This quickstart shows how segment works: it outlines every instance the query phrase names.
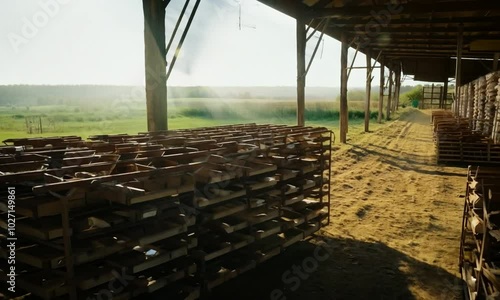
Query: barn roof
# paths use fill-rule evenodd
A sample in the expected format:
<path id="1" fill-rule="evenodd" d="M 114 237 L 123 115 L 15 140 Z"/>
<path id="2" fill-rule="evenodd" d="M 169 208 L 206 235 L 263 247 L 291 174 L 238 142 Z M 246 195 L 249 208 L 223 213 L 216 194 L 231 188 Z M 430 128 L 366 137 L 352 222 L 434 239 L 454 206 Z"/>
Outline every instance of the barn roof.
<path id="1" fill-rule="evenodd" d="M 493 59 L 494 55 L 500 51 L 500 1 L 492 0 L 473 1 L 469 0 L 455 1 L 443 0 L 274 0 L 258 0 L 263 3 L 296 19 L 301 18 L 305 23 L 340 41 L 342 32 L 346 35 L 350 45 L 364 53 L 370 51 L 373 57 L 383 57 L 387 65 L 402 65 L 404 74 L 415 75 L 415 79 L 430 81 L 443 81 L 455 75 L 455 65 L 454 58 L 457 54 L 457 42 L 461 28 L 463 28 L 463 58 L 472 58 L 471 62 L 466 59 L 462 67 L 462 83 L 466 82 L 490 71 L 493 64 L 483 59 Z"/>

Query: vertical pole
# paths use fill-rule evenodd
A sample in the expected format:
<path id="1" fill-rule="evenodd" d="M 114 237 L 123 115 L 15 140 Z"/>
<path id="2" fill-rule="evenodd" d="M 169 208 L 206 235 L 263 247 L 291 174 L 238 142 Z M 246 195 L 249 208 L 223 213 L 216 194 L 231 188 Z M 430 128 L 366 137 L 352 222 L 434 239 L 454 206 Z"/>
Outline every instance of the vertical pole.
<path id="1" fill-rule="evenodd" d="M 380 90 L 378 108 L 378 123 L 382 123 L 383 113 L 383 108 L 384 92 L 384 88 L 385 80 L 384 75 L 385 77 L 384 71 L 385 67 L 384 63 L 383 58 L 381 58 L 380 63 Z"/>
<path id="2" fill-rule="evenodd" d="M 67 195 L 63 196 L 59 199 L 61 207 L 61 222 L 63 229 L 63 240 L 65 260 L 66 272 L 65 276 L 69 286 L 69 300 L 75 300 L 78 298 L 76 289 L 75 285 L 75 281 L 74 260 L 72 251 L 71 234 L 70 222 L 69 213 L 69 206 L 68 201 L 74 197 L 75 189 L 72 189 Z"/>
<path id="3" fill-rule="evenodd" d="M 431 95 L 430 102 L 431 100 L 430 104 L 430 108 L 433 109 L 434 101 L 434 87 L 435 89 L 434 83 L 432 83 L 431 88 Z"/>
<path id="4" fill-rule="evenodd" d="M 296 29 L 297 63 L 297 125 L 304 126 L 305 124 L 304 112 L 305 108 L 305 98 L 306 64 L 305 60 L 306 38 L 307 38 L 306 33 L 304 20 L 300 17 L 297 17 L 296 22 Z"/>
<path id="5" fill-rule="evenodd" d="M 393 73 L 394 73 L 392 69 L 390 69 L 389 72 L 389 83 L 388 98 L 386 110 L 386 120 L 390 120 L 391 109 L 392 101 L 393 80 Z"/>
<path id="6" fill-rule="evenodd" d="M 395 101 L 395 110 L 399 110 L 400 95 L 401 83 L 401 67 L 399 67 L 397 69 L 396 78 L 396 82 Z"/>
<path id="7" fill-rule="evenodd" d="M 39 116 L 39 120 L 40 134 L 43 134 L 42 121 L 42 116 Z"/>
<path id="8" fill-rule="evenodd" d="M 340 139 L 341 143 L 346 143 L 347 139 L 348 115 L 347 92 L 347 86 L 348 80 L 347 75 L 348 53 L 348 49 L 349 47 L 347 41 L 347 37 L 345 33 L 342 33 L 341 40 L 342 45 L 341 48 L 341 80 L 340 103 Z"/>
<path id="9" fill-rule="evenodd" d="M 441 109 L 446 109 L 447 96 L 448 92 L 448 79 L 446 79 L 443 84 L 443 91 L 442 102 L 440 108 Z"/>
<path id="10" fill-rule="evenodd" d="M 493 71 L 495 71 L 495 73 L 498 69 L 498 64 L 500 57 L 500 53 L 495 53 L 493 63 Z"/>
<path id="11" fill-rule="evenodd" d="M 366 88 L 365 109 L 365 127 L 364 132 L 369 132 L 370 113 L 371 89 L 372 74 L 371 63 L 371 55 L 369 51 L 367 51 L 366 56 L 366 65 L 367 69 L 366 74 Z"/>
<path id="12" fill-rule="evenodd" d="M 456 80 L 455 89 L 455 112 L 456 116 L 459 116 L 459 105 L 460 107 L 459 100 L 460 93 L 461 79 L 462 60 L 463 42 L 463 24 L 460 24 L 459 27 L 458 31 L 457 44 L 457 51 L 456 68 L 456 72 L 455 76 Z"/>
<path id="13" fill-rule="evenodd" d="M 160 0 L 143 0 L 144 26 L 145 60 L 146 93 L 147 109 L 147 121 L 148 131 L 168 130 L 167 115 L 166 70 L 166 59 L 165 16 L 165 2 Z"/>

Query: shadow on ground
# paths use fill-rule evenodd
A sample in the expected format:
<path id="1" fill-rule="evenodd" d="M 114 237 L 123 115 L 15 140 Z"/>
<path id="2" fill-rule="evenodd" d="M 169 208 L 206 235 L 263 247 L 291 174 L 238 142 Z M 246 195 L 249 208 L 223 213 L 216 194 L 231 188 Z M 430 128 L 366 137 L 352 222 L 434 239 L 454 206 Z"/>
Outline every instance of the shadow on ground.
<path id="1" fill-rule="evenodd" d="M 314 243 L 306 242 L 301 242 L 293 246 L 281 255 L 272 259 L 258 268 L 240 276 L 215 289 L 209 299 L 322 299 L 417 299 L 422 297 L 413 295 L 409 288 L 411 284 L 423 286 L 432 299 L 461 299 L 461 282 L 457 277 L 442 269 L 414 259 L 381 243 L 362 242 L 351 239 L 318 237 Z M 321 255 L 328 254 L 328 258 L 318 264 L 317 269 L 308 273 L 302 269 L 304 279 L 300 279 L 293 273 L 293 266 L 307 266 L 311 271 L 314 267 L 312 261 L 318 241 L 322 248 L 317 252 Z M 285 284 L 281 277 L 289 270 L 286 281 L 292 284 Z"/>
<path id="2" fill-rule="evenodd" d="M 351 152 L 358 156 L 363 157 L 369 155 L 373 155 L 379 157 L 384 163 L 403 170 L 411 170 L 420 173 L 430 175 L 452 176 L 465 177 L 467 168 L 462 164 L 453 165 L 460 168 L 457 172 L 445 172 L 434 170 L 428 170 L 429 162 L 429 156 L 417 154 L 410 153 L 412 154 L 402 153 L 376 145 L 370 144 L 369 146 L 371 149 L 364 147 L 353 145 Z M 435 158 L 432 156 L 432 163 L 435 164 Z"/>

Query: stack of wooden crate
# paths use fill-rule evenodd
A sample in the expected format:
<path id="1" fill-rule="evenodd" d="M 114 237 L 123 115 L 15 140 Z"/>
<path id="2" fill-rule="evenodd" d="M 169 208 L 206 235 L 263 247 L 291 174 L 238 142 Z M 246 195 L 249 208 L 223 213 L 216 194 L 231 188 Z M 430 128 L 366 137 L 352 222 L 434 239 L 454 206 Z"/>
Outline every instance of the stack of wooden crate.
<path id="1" fill-rule="evenodd" d="M 467 84 L 468 88 L 468 104 L 469 106 L 467 115 L 465 116 L 464 117 L 469 120 L 469 127 L 473 129 L 475 117 L 474 112 L 474 107 L 475 103 L 474 99 L 475 91 L 475 86 L 474 82 L 471 82 Z"/>
<path id="2" fill-rule="evenodd" d="M 330 198 L 330 169 L 332 133 L 324 128 L 275 125 L 243 124 L 196 129 L 145 133 L 134 135 L 98 135 L 85 140 L 75 137 L 7 140 L 11 146 L 0 148 L 0 182 L 2 193 L 12 186 L 16 192 L 16 234 L 19 247 L 16 256 L 18 295 L 28 292 L 44 299 L 82 299 L 111 296 L 115 299 L 128 299 L 169 286 L 161 293 L 173 299 L 196 299 L 220 284 L 248 270 L 278 254 L 287 247 L 309 236 L 329 222 Z M 2 195 L 0 209 L 6 213 L 9 208 Z M 7 270 L 6 261 L 2 261 L 0 270 Z M 2 256 L 8 256 L 7 249 L 2 246 Z M 2 221 L 0 228 L 8 229 L 8 224 Z M 5 231 L 1 238 L 8 238 Z"/>
<path id="3" fill-rule="evenodd" d="M 500 75 L 496 86 L 497 95 L 496 93 L 496 103 L 495 101 L 496 111 L 493 125 L 492 134 L 492 138 L 495 144 L 500 144 Z"/>
<path id="4" fill-rule="evenodd" d="M 500 294 L 500 258 L 498 251 L 500 244 L 500 172 L 497 168 L 475 167 L 469 167 L 467 177 L 466 195 L 464 204 L 460 253 L 460 267 L 463 281 L 467 284 L 467 299 L 497 299 Z"/>
<path id="5" fill-rule="evenodd" d="M 500 163 L 500 145 L 494 144 L 490 138 L 470 129 L 468 120 L 455 118 L 450 112 L 436 111 L 432 115 L 434 130 L 434 137 L 436 145 L 437 159 L 437 163 Z"/>
<path id="6" fill-rule="evenodd" d="M 463 116 L 467 116 L 469 113 L 468 108 L 469 110 L 469 101 L 472 101 L 472 99 L 469 99 L 469 85 L 465 85 L 460 88 L 460 99 L 459 97 L 460 105 L 459 107 L 460 111 L 460 115 Z"/>
<path id="7" fill-rule="evenodd" d="M 486 90 L 486 77 L 480 77 L 475 84 L 475 106 L 474 104 L 475 110 L 474 114 L 475 116 L 475 125 L 473 130 L 479 132 L 483 132 L 485 120 Z"/>
<path id="8" fill-rule="evenodd" d="M 494 72 L 487 75 L 486 76 L 487 87 L 486 91 L 485 112 L 485 120 L 484 124 L 483 133 L 486 136 L 492 136 L 493 128 L 494 121 L 496 113 L 496 101 L 498 80 L 499 78 L 498 73 Z"/>

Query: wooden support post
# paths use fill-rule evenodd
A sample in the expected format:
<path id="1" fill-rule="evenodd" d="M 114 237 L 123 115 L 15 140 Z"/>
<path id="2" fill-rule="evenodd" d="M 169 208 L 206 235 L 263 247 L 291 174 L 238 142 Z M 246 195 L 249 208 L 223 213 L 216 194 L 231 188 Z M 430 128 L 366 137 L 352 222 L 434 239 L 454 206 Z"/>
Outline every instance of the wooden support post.
<path id="1" fill-rule="evenodd" d="M 448 80 L 445 80 L 443 84 L 443 90 L 442 101 L 440 107 L 440 109 L 445 109 L 446 107 L 447 98 L 448 90 Z"/>
<path id="2" fill-rule="evenodd" d="M 500 53 L 495 53 L 493 61 L 493 71 L 498 71 L 498 64 L 500 57 Z"/>
<path id="3" fill-rule="evenodd" d="M 457 44 L 457 50 L 456 69 L 455 80 L 456 78 L 455 89 L 455 112 L 456 116 L 459 116 L 460 108 L 460 102 L 459 100 L 460 96 L 461 76 L 462 63 L 463 41 L 463 24 L 460 24 L 458 29 Z"/>
<path id="4" fill-rule="evenodd" d="M 393 87 L 392 99 L 391 104 L 392 102 L 391 108 L 391 112 L 395 112 L 397 104 L 396 105 L 397 84 L 397 68 L 396 68 L 393 73 L 394 84 Z"/>
<path id="5" fill-rule="evenodd" d="M 43 134 L 42 121 L 42 116 L 39 116 L 39 133 L 42 134 Z"/>
<path id="6" fill-rule="evenodd" d="M 61 222 L 63 229 L 63 237 L 64 253 L 65 257 L 64 261 L 66 268 L 66 272 L 65 276 L 68 283 L 69 293 L 69 299 L 74 300 L 78 299 L 75 283 L 74 259 L 72 253 L 71 234 L 71 230 L 69 214 L 69 206 L 68 201 L 72 199 L 76 191 L 75 189 L 72 189 L 64 196 L 53 193 L 54 196 L 59 197 L 61 208 Z"/>
<path id="7" fill-rule="evenodd" d="M 348 54 L 348 50 L 349 46 L 348 45 L 346 33 L 342 33 L 341 40 L 342 45 L 341 48 L 341 80 L 340 103 L 340 139 L 341 143 L 346 143 L 347 139 L 348 115 L 347 92 L 347 85 L 348 81 L 347 76 Z"/>
<path id="8" fill-rule="evenodd" d="M 430 101 L 430 107 L 428 108 L 433 109 L 434 101 L 434 94 L 435 96 L 434 92 L 435 86 L 433 82 L 431 85 Z M 425 99 L 425 94 L 424 97 Z"/>
<path id="9" fill-rule="evenodd" d="M 386 120 L 390 120 L 391 111 L 392 107 L 391 108 L 392 103 L 392 99 L 393 81 L 393 73 L 394 73 L 392 69 L 390 69 L 389 72 L 389 82 L 388 99 L 386 109 Z"/>
<path id="10" fill-rule="evenodd" d="M 306 67 L 305 59 L 306 39 L 307 38 L 306 33 L 305 24 L 303 19 L 297 16 L 296 23 L 296 35 L 297 57 L 297 125 L 301 126 L 305 126 L 305 119 L 304 115 L 305 107 L 305 101 Z"/>
<path id="11" fill-rule="evenodd" d="M 398 67 L 396 75 L 396 82 L 395 101 L 395 110 L 399 110 L 400 95 L 401 85 L 401 67 Z"/>
<path id="12" fill-rule="evenodd" d="M 371 89 L 372 76 L 371 59 L 371 55 L 369 51 L 367 51 L 366 56 L 366 88 L 365 109 L 365 127 L 364 131 L 369 132 L 370 113 Z"/>
<path id="13" fill-rule="evenodd" d="M 168 130 L 167 111 L 166 74 L 165 17 L 165 1 L 157 0 L 143 0 L 144 26 L 145 60 L 146 94 L 147 108 L 147 121 L 148 131 Z"/>
<path id="14" fill-rule="evenodd" d="M 379 97 L 378 114 L 378 123 L 382 123 L 383 113 L 383 108 L 384 92 L 384 88 L 385 80 L 384 75 L 385 77 L 384 71 L 385 67 L 384 62 L 382 57 L 380 61 L 381 66 L 380 71 L 380 93 Z"/>

